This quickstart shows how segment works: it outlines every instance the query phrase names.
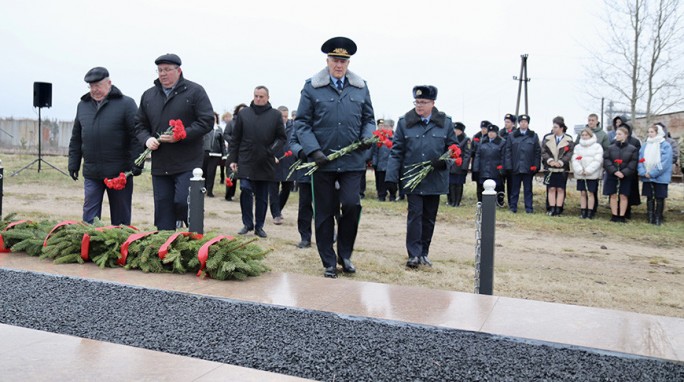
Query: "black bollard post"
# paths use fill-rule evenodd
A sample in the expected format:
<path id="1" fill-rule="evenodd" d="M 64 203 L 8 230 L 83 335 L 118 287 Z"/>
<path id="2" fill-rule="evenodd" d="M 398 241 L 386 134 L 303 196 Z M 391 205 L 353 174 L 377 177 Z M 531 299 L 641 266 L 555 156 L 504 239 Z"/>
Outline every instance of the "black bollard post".
<path id="1" fill-rule="evenodd" d="M 4 168 L 2 164 L 2 160 L 0 160 L 0 219 L 2 219 L 2 208 L 4 184 Z"/>
<path id="2" fill-rule="evenodd" d="M 188 199 L 188 225 L 189 231 L 202 234 L 204 233 L 203 225 L 204 213 L 204 195 L 206 191 L 204 183 L 203 173 L 200 168 L 195 168 L 193 171 L 193 176 L 190 180 L 190 187 Z"/>
<path id="3" fill-rule="evenodd" d="M 495 237 L 496 205 L 497 193 L 495 189 L 496 184 L 494 180 L 488 179 L 483 183 L 484 189 L 482 199 L 481 247 L 480 270 L 479 281 L 480 279 L 479 294 L 493 295 L 494 261 Z"/>

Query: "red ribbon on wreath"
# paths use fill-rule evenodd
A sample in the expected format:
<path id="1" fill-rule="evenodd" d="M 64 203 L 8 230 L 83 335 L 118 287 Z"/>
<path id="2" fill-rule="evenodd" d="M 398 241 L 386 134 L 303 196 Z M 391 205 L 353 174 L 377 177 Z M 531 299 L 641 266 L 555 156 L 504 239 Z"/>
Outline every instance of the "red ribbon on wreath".
<path id="1" fill-rule="evenodd" d="M 210 240 L 201 247 L 198 251 L 197 257 L 201 265 L 199 271 L 197 272 L 197 276 L 200 276 L 203 269 L 205 268 L 206 262 L 208 258 L 208 254 L 210 246 L 224 239 L 233 241 L 234 237 L 226 235 L 220 235 Z"/>
<path id="2" fill-rule="evenodd" d="M 47 247 L 47 242 L 50 237 L 55 231 L 64 226 L 74 224 L 83 224 L 82 222 L 78 221 L 69 220 L 65 220 L 55 225 L 50 231 L 47 235 L 44 240 L 43 247 Z"/>
<path id="3" fill-rule="evenodd" d="M 121 266 L 125 266 L 128 253 L 128 248 L 130 244 L 137 240 L 152 234 L 155 234 L 159 231 L 150 231 L 148 232 L 144 232 L 131 234 L 127 239 L 121 246 L 120 253 L 121 255 L 117 262 Z"/>
<path id="4" fill-rule="evenodd" d="M 89 260 L 89 255 L 90 235 L 84 232 L 81 244 L 81 258 L 86 261 Z M 108 226 L 95 228 L 96 231 L 104 231 L 105 229 L 122 228 L 122 226 L 117 226 L 112 225 Z M 139 229 L 131 225 L 127 226 L 127 227 L 137 231 Z"/>
<path id="5" fill-rule="evenodd" d="M 166 241 L 159 249 L 158 253 L 158 257 L 163 260 L 168 253 L 169 248 L 172 243 L 180 236 L 188 236 L 194 240 L 201 239 L 204 235 L 196 233 L 184 231 L 182 232 L 177 232 L 171 235 Z"/>
<path id="6" fill-rule="evenodd" d="M 26 220 L 18 220 L 20 221 L 13 222 L 8 224 L 3 230 L 3 232 L 8 230 L 20 224 L 25 223 L 29 223 L 32 221 Z M 11 252 L 10 248 L 6 248 L 2 234 L 0 234 L 0 253 L 6 253 Z"/>

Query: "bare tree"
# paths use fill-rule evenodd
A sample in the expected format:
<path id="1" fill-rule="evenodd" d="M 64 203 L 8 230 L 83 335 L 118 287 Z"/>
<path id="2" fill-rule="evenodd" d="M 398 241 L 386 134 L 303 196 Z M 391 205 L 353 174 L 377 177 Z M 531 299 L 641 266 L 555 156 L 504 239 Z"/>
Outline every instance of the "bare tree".
<path id="1" fill-rule="evenodd" d="M 661 113 L 684 102 L 684 35 L 681 24 L 680 0 L 604 0 L 606 5 L 605 32 L 601 34 L 605 47 L 600 50 L 592 49 L 593 60 L 587 71 L 590 78 L 598 81 L 598 85 L 605 89 L 606 95 L 618 105 L 624 105 L 633 121 L 639 113 L 647 116 L 647 126 L 652 115 Z M 592 96 L 596 97 L 595 91 Z"/>

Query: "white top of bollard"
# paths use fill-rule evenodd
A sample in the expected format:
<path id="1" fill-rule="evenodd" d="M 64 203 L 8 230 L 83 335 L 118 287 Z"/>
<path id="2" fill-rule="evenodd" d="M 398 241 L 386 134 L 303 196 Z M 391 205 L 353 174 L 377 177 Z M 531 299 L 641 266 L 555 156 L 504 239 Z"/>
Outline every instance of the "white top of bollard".
<path id="1" fill-rule="evenodd" d="M 193 178 L 190 179 L 192 180 L 202 180 L 203 178 L 202 179 L 203 172 L 201 168 L 194 168 L 192 174 L 193 174 Z"/>
<path id="2" fill-rule="evenodd" d="M 496 184 L 495 180 L 490 179 L 486 179 L 483 184 L 484 190 L 482 194 L 485 195 L 496 195 L 497 193 L 495 190 Z"/>

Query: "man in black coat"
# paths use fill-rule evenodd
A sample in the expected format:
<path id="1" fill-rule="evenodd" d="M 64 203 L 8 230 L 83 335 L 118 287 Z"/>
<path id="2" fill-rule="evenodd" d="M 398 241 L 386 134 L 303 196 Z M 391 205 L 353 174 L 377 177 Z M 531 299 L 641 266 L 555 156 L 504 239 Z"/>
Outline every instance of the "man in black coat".
<path id="1" fill-rule="evenodd" d="M 520 127 L 507 137 L 505 144 L 504 169 L 512 178 L 512 184 L 510 190 L 509 208 L 511 212 L 517 213 L 517 209 L 521 185 L 521 183 L 524 187 L 524 202 L 526 213 L 533 213 L 533 193 L 532 188 L 534 175 L 539 171 L 541 163 L 541 150 L 540 141 L 537 134 L 529 128 L 530 115 L 521 114 L 518 119 Z"/>
<path id="2" fill-rule="evenodd" d="M 84 95 L 79 103 L 69 146 L 69 160 L 68 169 L 72 179 L 77 180 L 82 158 L 83 162 L 84 192 L 83 221 L 90 223 L 101 216 L 103 196 L 106 190 L 108 196 L 112 225 L 131 225 L 131 203 L 133 188 L 133 178 L 128 176 L 125 188 L 121 190 L 107 189 L 103 179 L 117 177 L 120 173 L 132 171 L 134 176 L 140 174 L 141 168 L 134 168 L 133 161 L 142 151 L 142 146 L 136 138 L 134 121 L 137 107 L 133 99 L 124 95 L 117 87 L 112 85 L 107 69 L 103 67 L 95 67 L 87 72 L 84 79 L 88 84 L 90 91 Z"/>
<path id="3" fill-rule="evenodd" d="M 154 223 L 159 230 L 173 230 L 187 224 L 188 207 L 187 202 L 191 177 L 193 168 L 201 168 L 203 160 L 203 136 L 212 130 L 214 125 L 214 114 L 212 105 L 203 87 L 184 78 L 181 67 L 181 60 L 176 54 L 165 54 L 155 60 L 159 77 L 154 82 L 154 86 L 143 93 L 136 118 L 136 128 L 139 141 L 144 142 L 146 147 L 153 151 L 151 168 L 155 208 Z M 186 138 L 179 140 L 172 135 L 163 134 L 169 127 L 169 120 L 181 120 L 185 128 Z"/>
<path id="4" fill-rule="evenodd" d="M 276 153 L 282 149 L 287 139 L 281 113 L 270 106 L 268 89 L 264 86 L 257 86 L 254 91 L 254 98 L 250 106 L 241 110 L 235 118 L 235 125 L 229 145 L 230 149 L 227 161 L 230 165 L 231 170 L 236 173 L 243 186 L 248 183 L 252 191 L 256 202 L 254 217 L 255 221 L 252 220 L 252 205 L 243 202 L 241 197 L 241 210 L 244 227 L 237 233 L 243 235 L 254 229 L 256 235 L 263 238 L 268 236 L 263 229 L 268 203 L 269 184 L 275 180 L 276 158 Z"/>

